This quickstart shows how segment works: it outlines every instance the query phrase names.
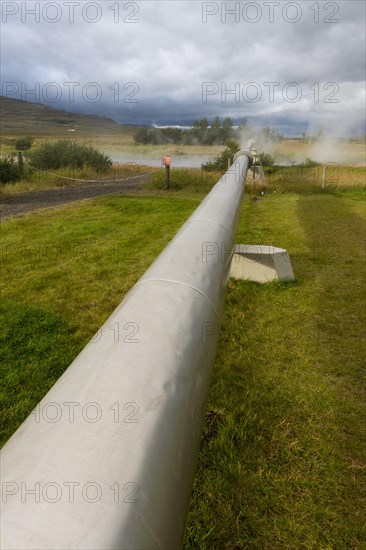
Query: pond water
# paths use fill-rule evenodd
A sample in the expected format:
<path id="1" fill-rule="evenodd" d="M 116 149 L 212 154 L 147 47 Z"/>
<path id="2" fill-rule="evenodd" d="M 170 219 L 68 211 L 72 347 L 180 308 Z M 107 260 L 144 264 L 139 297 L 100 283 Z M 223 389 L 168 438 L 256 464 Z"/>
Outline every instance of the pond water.
<path id="1" fill-rule="evenodd" d="M 104 152 L 115 162 L 122 164 L 135 163 L 141 165 L 155 166 L 157 167 L 162 166 L 162 158 L 152 157 L 139 155 L 127 155 L 122 152 L 110 151 Z M 171 158 L 171 166 L 177 168 L 200 168 L 202 163 L 210 159 L 215 155 L 173 155 Z"/>

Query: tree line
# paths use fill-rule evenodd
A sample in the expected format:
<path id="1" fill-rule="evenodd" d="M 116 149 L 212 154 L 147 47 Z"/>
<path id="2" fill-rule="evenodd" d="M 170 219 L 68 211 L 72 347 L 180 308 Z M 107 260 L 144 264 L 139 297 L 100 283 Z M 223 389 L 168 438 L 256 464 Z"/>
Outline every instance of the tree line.
<path id="1" fill-rule="evenodd" d="M 235 129 L 234 124 L 230 117 L 226 117 L 221 121 L 217 115 L 210 124 L 207 118 L 194 121 L 191 129 L 185 129 L 174 127 L 161 128 L 149 127 L 144 127 L 138 128 L 134 135 L 135 144 L 149 144 L 158 145 L 162 144 L 203 145 L 219 145 L 224 144 L 230 139 L 240 141 L 253 135 L 253 131 L 247 119 L 243 119 Z M 278 142 L 283 140 L 284 136 L 275 132 L 267 127 L 258 132 L 264 141 Z"/>

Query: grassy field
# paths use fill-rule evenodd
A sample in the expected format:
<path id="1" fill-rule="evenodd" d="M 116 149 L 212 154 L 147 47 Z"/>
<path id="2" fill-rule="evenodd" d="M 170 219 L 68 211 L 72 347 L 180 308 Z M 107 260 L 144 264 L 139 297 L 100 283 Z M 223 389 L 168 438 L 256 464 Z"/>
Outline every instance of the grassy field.
<path id="1" fill-rule="evenodd" d="M 52 170 L 44 172 L 27 169 L 28 176 L 19 182 L 0 185 L 0 199 L 6 199 L 22 193 L 61 187 L 69 187 L 87 184 L 88 180 L 106 180 L 119 181 L 125 179 L 133 178 L 138 182 L 138 177 L 149 172 L 155 172 L 150 180 L 146 184 L 146 189 L 151 192 L 165 189 L 165 171 L 154 167 L 135 163 L 127 164 L 115 163 L 106 173 L 100 174 L 89 168 Z M 247 193 L 256 195 L 272 193 L 317 193 L 322 192 L 323 178 L 323 166 L 305 168 L 297 166 L 283 166 L 276 168 L 273 173 L 267 173 L 264 179 L 253 181 L 251 172 L 248 173 L 247 184 Z M 171 192 L 184 190 L 185 193 L 207 193 L 223 174 L 219 172 L 206 172 L 201 169 L 173 168 L 171 170 Z M 328 191 L 343 191 L 366 189 L 366 171 L 364 167 L 340 166 L 331 166 L 327 167 L 324 189 Z"/>
<path id="2" fill-rule="evenodd" d="M 299 166 L 279 166 L 272 172 L 270 169 L 263 179 L 253 179 L 252 171 L 248 171 L 246 183 L 246 193 L 254 195 L 284 193 L 320 193 L 324 191 L 345 191 L 366 189 L 366 170 L 362 167 L 328 166 L 326 170 L 326 175 L 323 187 L 323 166 L 306 168 Z M 216 172 L 207 172 L 201 169 L 172 168 L 171 173 L 171 189 L 197 192 L 207 192 L 215 183 L 221 177 L 222 173 Z M 163 171 L 154 174 L 147 187 L 151 189 L 165 189 L 165 175 Z"/>
<path id="3" fill-rule="evenodd" d="M 165 155 L 170 155 L 174 159 L 181 156 L 189 157 L 194 155 L 213 156 L 225 148 L 221 145 L 176 145 L 172 144 L 162 145 L 146 145 L 136 144 L 133 137 L 135 129 L 130 126 L 114 132 L 103 130 L 92 132 L 88 126 L 86 130 L 70 134 L 57 128 L 46 134 L 39 135 L 29 132 L 35 137 L 33 147 L 36 147 L 47 141 L 63 138 L 70 139 L 93 146 L 99 150 L 109 155 L 122 154 L 127 157 L 131 157 L 131 162 L 136 157 L 145 157 L 149 159 L 160 159 Z M 272 154 L 278 161 L 302 163 L 309 157 L 322 163 L 329 163 L 333 162 L 338 165 L 365 166 L 365 145 L 361 143 L 343 143 L 331 142 L 319 145 L 307 143 L 292 139 L 287 139 L 280 143 L 264 145 L 265 152 Z M 15 140 L 19 138 L 18 134 L 11 132 L 7 134 L 3 133 L 0 139 L 0 154 L 5 155 L 15 152 Z"/>
<path id="4" fill-rule="evenodd" d="M 267 549 L 362 549 L 366 544 L 365 505 L 365 376 L 363 359 L 365 355 L 365 315 L 364 204 L 360 196 L 346 195 L 284 195 L 253 202 L 249 200 L 244 206 L 237 242 L 271 244 L 288 248 L 297 280 L 291 284 L 274 283 L 264 286 L 238 281 L 230 283 L 219 350 L 210 391 L 206 428 L 202 443 L 184 548 Z"/>
<path id="5" fill-rule="evenodd" d="M 361 549 L 366 547 L 365 385 L 363 365 L 365 316 L 364 241 L 365 217 L 364 196 L 360 190 L 315 192 L 304 182 L 296 191 L 256 193 L 255 201 L 252 192 L 245 197 L 237 239 L 237 243 L 268 244 L 288 248 L 297 280 L 292 284 L 272 283 L 266 286 L 230 280 L 218 353 L 214 369 L 184 545 L 185 550 L 199 548 L 216 550 L 261 549 Z M 153 181 L 145 196 L 97 198 L 86 202 L 5 221 L 2 226 L 2 306 L 3 387 L 2 394 L 3 416 L 2 443 L 10 436 L 74 358 L 199 203 L 213 183 L 210 178 L 196 185 L 186 171 L 169 193 L 160 189 L 160 180 Z"/>
<path id="6" fill-rule="evenodd" d="M 271 153 L 278 159 L 283 159 L 287 161 L 299 162 L 303 162 L 307 157 L 322 163 L 334 162 L 338 165 L 360 165 L 365 166 L 365 144 L 360 142 L 358 143 L 352 142 L 343 142 L 335 140 L 325 139 L 319 143 L 312 143 L 291 139 L 287 139 L 282 142 L 270 145 L 265 147 L 266 151 Z"/>

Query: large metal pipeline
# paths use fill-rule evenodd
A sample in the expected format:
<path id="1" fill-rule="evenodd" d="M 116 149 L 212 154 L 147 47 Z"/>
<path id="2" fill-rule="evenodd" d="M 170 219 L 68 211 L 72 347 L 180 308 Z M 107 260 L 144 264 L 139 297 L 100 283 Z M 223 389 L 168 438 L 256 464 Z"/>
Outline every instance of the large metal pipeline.
<path id="1" fill-rule="evenodd" d="M 233 164 L 101 328 L 3 448 L 1 469 L 2 477 L 2 549 L 65 550 L 179 549 L 182 544 L 198 451 L 210 376 L 215 356 L 220 323 L 246 174 L 250 161 L 249 153 L 239 152 Z"/>

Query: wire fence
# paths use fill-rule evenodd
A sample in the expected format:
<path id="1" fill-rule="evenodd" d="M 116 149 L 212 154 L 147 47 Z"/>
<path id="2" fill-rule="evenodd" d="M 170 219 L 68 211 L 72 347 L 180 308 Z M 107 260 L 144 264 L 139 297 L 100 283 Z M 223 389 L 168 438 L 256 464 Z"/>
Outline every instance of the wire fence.
<path id="1" fill-rule="evenodd" d="M 127 176 L 123 178 L 118 179 L 112 178 L 114 179 L 102 179 L 96 180 L 76 178 L 69 176 L 65 176 L 55 173 L 46 171 L 38 168 L 26 162 L 26 166 L 40 173 L 43 173 L 50 176 L 68 180 L 69 181 L 75 181 L 87 183 L 98 183 L 102 182 L 109 183 L 113 182 L 116 183 L 133 180 L 154 174 L 163 170 L 162 166 L 159 169 L 146 172 L 133 176 Z"/>

